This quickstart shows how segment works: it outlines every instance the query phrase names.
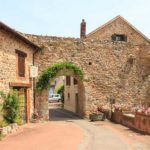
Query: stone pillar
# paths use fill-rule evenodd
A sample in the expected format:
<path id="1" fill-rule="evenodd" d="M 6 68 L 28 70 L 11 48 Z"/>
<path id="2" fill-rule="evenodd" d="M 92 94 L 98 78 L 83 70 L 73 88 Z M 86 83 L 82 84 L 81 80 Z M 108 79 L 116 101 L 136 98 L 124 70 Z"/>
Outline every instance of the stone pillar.
<path id="1" fill-rule="evenodd" d="M 80 38 L 85 38 L 86 36 L 86 23 L 84 19 L 82 19 L 80 31 Z"/>
<path id="2" fill-rule="evenodd" d="M 44 90 L 36 96 L 36 103 L 37 105 L 36 106 L 37 112 L 39 116 L 40 119 L 45 120 L 49 120 L 49 116 L 48 103 L 48 90 Z"/>

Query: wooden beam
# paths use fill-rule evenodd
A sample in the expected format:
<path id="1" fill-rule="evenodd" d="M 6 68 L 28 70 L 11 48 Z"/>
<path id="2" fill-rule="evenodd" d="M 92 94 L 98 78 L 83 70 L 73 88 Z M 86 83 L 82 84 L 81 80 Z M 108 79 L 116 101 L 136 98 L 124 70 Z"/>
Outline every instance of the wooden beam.
<path id="1" fill-rule="evenodd" d="M 30 88 L 31 87 L 31 83 L 22 83 L 14 82 L 10 82 L 9 85 L 11 87 L 23 87 Z"/>

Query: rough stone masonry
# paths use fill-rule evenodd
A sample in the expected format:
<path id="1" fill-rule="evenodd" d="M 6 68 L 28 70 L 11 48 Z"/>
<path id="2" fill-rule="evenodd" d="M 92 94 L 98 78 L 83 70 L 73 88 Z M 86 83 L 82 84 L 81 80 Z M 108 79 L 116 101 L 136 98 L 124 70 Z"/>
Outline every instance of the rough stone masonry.
<path id="1" fill-rule="evenodd" d="M 150 62 L 150 42 L 146 37 L 123 18 L 120 16 L 116 17 L 101 27 L 87 35 L 85 35 L 86 29 L 86 24 L 84 20 L 82 21 L 81 26 L 81 31 L 82 29 L 82 24 L 84 25 L 83 30 L 81 33 L 81 38 L 69 38 L 46 36 L 42 36 L 25 34 L 25 36 L 34 42 L 42 47 L 42 50 L 36 54 L 35 59 L 35 64 L 39 65 L 39 70 L 40 74 L 49 66 L 58 62 L 68 61 L 73 63 L 82 68 L 85 74 L 85 77 L 83 82 L 85 89 L 85 104 L 84 116 L 86 116 L 95 109 L 99 106 L 104 106 L 108 108 L 110 104 L 110 98 L 114 98 L 116 102 L 129 106 L 136 104 L 142 104 L 149 105 L 150 103 Z M 127 41 L 112 41 L 111 37 L 114 33 L 119 35 L 123 34 L 127 37 Z"/>
<path id="2" fill-rule="evenodd" d="M 58 62 L 67 61 L 72 62 L 83 69 L 85 76 L 84 82 L 86 99 L 85 108 L 85 114 L 86 116 L 98 106 L 102 105 L 105 106 L 109 104 L 109 100 L 112 96 L 115 98 L 116 102 L 120 102 L 129 105 L 143 103 L 150 103 L 150 99 L 149 94 L 150 94 L 149 87 L 149 71 L 148 73 L 149 66 L 145 64 L 145 61 L 141 61 L 145 58 L 138 54 L 146 48 L 148 53 L 149 46 L 137 45 L 133 45 L 132 43 L 116 42 L 93 40 L 80 39 L 68 38 L 62 38 L 45 36 L 25 35 L 31 40 L 37 43 L 43 47 L 42 51 L 36 54 L 35 62 L 39 67 L 40 74 L 49 66 Z"/>

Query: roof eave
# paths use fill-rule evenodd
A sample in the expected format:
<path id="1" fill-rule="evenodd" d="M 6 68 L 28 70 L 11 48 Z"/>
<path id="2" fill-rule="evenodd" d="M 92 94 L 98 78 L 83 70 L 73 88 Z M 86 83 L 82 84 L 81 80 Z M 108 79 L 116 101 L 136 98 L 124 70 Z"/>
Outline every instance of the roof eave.
<path id="1" fill-rule="evenodd" d="M 41 50 L 41 48 L 37 45 L 32 42 L 23 36 L 13 29 L 8 26 L 2 22 L 0 22 L 0 26 L 6 30 L 12 33 L 18 38 L 25 42 L 27 44 L 32 45 L 30 46 L 34 47 L 35 50 Z"/>

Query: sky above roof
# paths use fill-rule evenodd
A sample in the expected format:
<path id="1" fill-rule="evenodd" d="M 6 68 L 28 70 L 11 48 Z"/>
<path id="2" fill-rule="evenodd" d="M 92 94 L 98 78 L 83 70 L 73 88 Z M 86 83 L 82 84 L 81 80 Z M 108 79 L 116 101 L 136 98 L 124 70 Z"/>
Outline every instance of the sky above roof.
<path id="1" fill-rule="evenodd" d="M 44 0 L 0 0 L 0 9 L 1 11 L 0 16 L 0 20 L 9 26 L 21 32 L 34 34 L 56 36 L 75 37 L 79 37 L 80 33 L 80 24 L 83 17 L 87 23 L 87 33 L 91 32 L 111 19 L 119 15 L 123 16 L 126 19 L 133 25 L 149 38 L 150 38 L 150 0 L 102 0 Z"/>

